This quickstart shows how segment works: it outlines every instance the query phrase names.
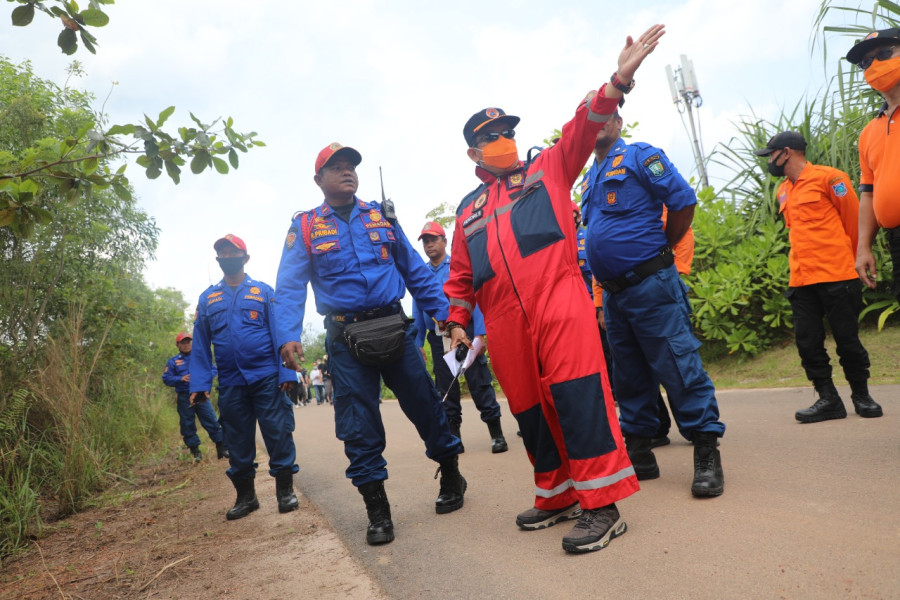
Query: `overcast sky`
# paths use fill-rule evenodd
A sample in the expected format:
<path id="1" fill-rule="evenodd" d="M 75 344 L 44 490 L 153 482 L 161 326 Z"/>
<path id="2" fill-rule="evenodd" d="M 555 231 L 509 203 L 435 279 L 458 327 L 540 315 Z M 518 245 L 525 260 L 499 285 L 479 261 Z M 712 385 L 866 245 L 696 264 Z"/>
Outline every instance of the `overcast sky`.
<path id="1" fill-rule="evenodd" d="M 193 306 L 201 291 L 221 278 L 212 247 L 212 241 L 230 231 L 246 240 L 251 258 L 246 272 L 273 285 L 284 238 L 293 212 L 317 206 L 323 198 L 313 180 L 315 155 L 332 140 L 354 147 L 362 153 L 359 196 L 366 200 L 379 199 L 378 166 L 383 168 L 387 195 L 394 199 L 403 229 L 415 240 L 429 210 L 446 201 L 455 203 L 477 184 L 460 129 L 472 112 L 494 105 L 523 118 L 516 132 L 521 152 L 538 143 L 569 119 L 584 94 L 609 79 L 627 34 L 637 36 L 653 23 L 665 23 L 667 33 L 636 75 L 636 85 L 622 113 L 626 123 L 640 121 L 633 138 L 662 147 L 686 177 L 696 176 L 689 140 L 670 95 L 664 68 L 686 53 L 693 61 L 704 103 L 699 112 L 706 151 L 734 136 L 733 121 L 751 112 L 763 118 L 775 118 L 781 108 L 822 92 L 826 81 L 820 48 L 811 53 L 810 34 L 820 0 L 757 0 L 741 3 L 712 0 L 672 0 L 625 4 L 598 0 L 551 2 L 545 0 L 426 2 L 401 1 L 291 2 L 215 0 L 122 0 L 106 8 L 111 24 L 94 30 L 99 42 L 96 56 L 80 49 L 76 55 L 88 74 L 75 85 L 96 94 L 98 109 L 116 81 L 105 109 L 112 123 L 135 122 L 175 104 L 168 129 L 190 124 L 189 110 L 206 123 L 217 117 L 233 117 L 237 131 L 256 131 L 267 146 L 240 155 L 241 167 L 225 177 L 210 171 L 198 176 L 186 173 L 177 187 L 164 176 L 150 182 L 133 161 L 127 171 L 145 209 L 161 227 L 159 250 L 144 275 L 151 286 L 179 288 Z M 13 28 L 8 17 L 13 4 L 5 4 L 0 25 L 0 51 L 16 62 L 31 59 L 36 75 L 62 84 L 70 60 L 54 45 L 60 26 L 40 13 L 27 28 Z M 321 330 L 321 321 L 309 303 L 306 320 Z M 851 44 L 836 40 L 830 52 Z"/>

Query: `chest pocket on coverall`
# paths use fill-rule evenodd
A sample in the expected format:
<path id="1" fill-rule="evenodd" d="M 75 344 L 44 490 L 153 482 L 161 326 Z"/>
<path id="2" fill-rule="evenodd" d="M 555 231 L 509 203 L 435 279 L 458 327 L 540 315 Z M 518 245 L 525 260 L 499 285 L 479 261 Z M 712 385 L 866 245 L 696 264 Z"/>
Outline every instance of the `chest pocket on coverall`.
<path id="1" fill-rule="evenodd" d="M 538 181 L 523 191 L 522 195 L 512 208 L 510 217 L 512 229 L 522 257 L 524 258 L 564 238 L 556 218 L 548 191 L 542 181 Z"/>
<path id="2" fill-rule="evenodd" d="M 806 195 L 791 199 L 788 208 L 788 216 L 792 219 L 806 222 L 813 221 L 818 221 L 822 219 L 822 200 L 814 196 Z"/>

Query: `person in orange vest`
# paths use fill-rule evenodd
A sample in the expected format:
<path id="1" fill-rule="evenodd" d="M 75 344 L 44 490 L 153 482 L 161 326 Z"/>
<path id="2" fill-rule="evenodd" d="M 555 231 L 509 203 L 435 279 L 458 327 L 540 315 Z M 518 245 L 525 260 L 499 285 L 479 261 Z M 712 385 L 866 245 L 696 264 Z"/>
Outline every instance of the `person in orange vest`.
<path id="1" fill-rule="evenodd" d="M 789 257 L 790 273 L 789 287 L 786 294 L 792 306 L 796 345 L 807 377 L 812 381 L 818 396 L 814 405 L 794 413 L 800 423 L 812 423 L 847 417 L 846 409 L 832 379 L 832 368 L 824 343 L 825 335 L 824 318 L 828 320 L 846 378 L 851 388 L 851 398 L 857 414 L 863 417 L 880 417 L 884 412 L 869 394 L 868 385 L 870 360 L 858 337 L 858 317 L 862 307 L 862 286 L 855 269 L 858 234 L 859 202 L 847 174 L 837 169 L 808 162 L 805 153 L 807 144 L 802 134 L 792 131 L 783 131 L 772 137 L 765 147 L 756 151 L 756 155 L 768 157 L 768 172 L 777 177 L 785 177 L 776 192 L 780 213 L 789 229 L 790 251 Z"/>

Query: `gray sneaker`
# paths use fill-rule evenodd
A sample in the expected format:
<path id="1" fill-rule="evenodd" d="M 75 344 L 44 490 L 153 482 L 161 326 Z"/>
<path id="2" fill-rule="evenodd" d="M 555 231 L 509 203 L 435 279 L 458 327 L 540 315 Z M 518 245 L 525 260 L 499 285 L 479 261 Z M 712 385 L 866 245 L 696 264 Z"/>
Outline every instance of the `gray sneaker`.
<path id="1" fill-rule="evenodd" d="M 525 530 L 536 530 L 546 528 L 562 521 L 578 518 L 581 514 L 581 508 L 577 502 L 569 506 L 554 510 L 547 511 L 534 508 L 529 509 L 516 516 L 516 524 L 521 528 Z"/>
<path id="2" fill-rule="evenodd" d="M 627 524 L 622 520 L 616 507 L 612 504 L 606 507 L 590 510 L 583 510 L 581 516 L 571 532 L 562 539 L 562 547 L 566 552 L 575 553 L 584 553 L 599 550 L 606 547 L 613 538 L 623 535 L 627 530 Z"/>

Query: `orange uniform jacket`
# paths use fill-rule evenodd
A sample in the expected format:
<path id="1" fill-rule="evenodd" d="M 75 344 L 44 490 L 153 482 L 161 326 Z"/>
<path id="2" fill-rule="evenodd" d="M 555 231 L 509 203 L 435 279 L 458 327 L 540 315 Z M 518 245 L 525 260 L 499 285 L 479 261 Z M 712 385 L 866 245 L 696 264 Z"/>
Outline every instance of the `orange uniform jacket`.
<path id="1" fill-rule="evenodd" d="M 779 209 L 789 230 L 790 250 L 789 258 L 790 272 L 789 287 L 797 287 L 826 282 L 844 281 L 857 278 L 855 263 L 858 234 L 859 201 L 847 174 L 831 167 L 816 165 L 807 162 L 796 181 L 786 178 L 777 190 Z"/>

